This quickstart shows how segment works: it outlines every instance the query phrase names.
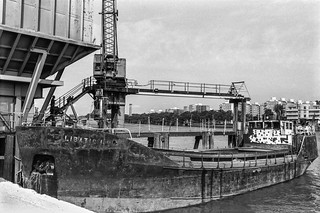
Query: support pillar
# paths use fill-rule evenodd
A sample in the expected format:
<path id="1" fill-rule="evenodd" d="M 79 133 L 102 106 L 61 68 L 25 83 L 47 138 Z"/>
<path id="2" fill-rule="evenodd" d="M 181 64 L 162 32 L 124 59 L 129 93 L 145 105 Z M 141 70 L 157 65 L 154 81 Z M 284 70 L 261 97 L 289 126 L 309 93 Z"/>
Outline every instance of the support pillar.
<path id="1" fill-rule="evenodd" d="M 122 128 L 124 127 L 125 117 L 125 106 L 120 106 L 119 110 L 120 114 L 118 116 L 118 127 Z"/>
<path id="2" fill-rule="evenodd" d="M 243 135 L 245 134 L 246 128 L 246 99 L 243 99 L 241 103 L 242 114 L 241 125 L 241 129 L 239 137 L 239 141 L 238 145 L 244 145 L 242 144 L 243 142 Z"/>
<path id="3" fill-rule="evenodd" d="M 71 106 L 70 104 L 74 117 L 75 115 L 75 118 L 78 122 L 78 117 L 75 109 L 72 103 Z"/>
<path id="4" fill-rule="evenodd" d="M 237 138 L 238 134 L 238 117 L 239 113 L 238 108 L 238 101 L 235 101 L 233 102 L 234 106 L 234 110 L 233 125 L 233 131 L 235 132 L 236 136 L 236 140 L 237 140 L 238 137 Z M 236 141 L 236 144 L 235 144 L 237 148 L 238 146 L 238 141 Z"/>
<path id="5" fill-rule="evenodd" d="M 153 148 L 165 149 L 169 149 L 169 133 L 154 133 L 154 141 Z"/>
<path id="6" fill-rule="evenodd" d="M 112 100 L 111 111 L 111 128 L 113 128 L 124 127 L 125 113 L 125 102 L 126 97 L 124 93 L 116 94 L 115 93 L 111 95 L 110 100 Z"/>
<path id="7" fill-rule="evenodd" d="M 23 105 L 22 112 L 22 122 L 26 122 L 27 121 L 27 117 L 33 102 L 34 95 L 39 81 L 42 70 L 44 66 L 47 55 L 47 51 L 42 50 L 38 49 L 34 49 L 33 52 L 39 53 L 38 59 L 33 74 L 31 81 L 26 94 L 25 101 Z"/>
<path id="8" fill-rule="evenodd" d="M 204 150 L 209 149 L 213 149 L 214 144 L 213 137 L 213 133 L 209 132 L 203 132 L 202 135 L 202 149 Z"/>
<path id="9" fill-rule="evenodd" d="M 14 145 L 15 143 L 14 152 L 14 157 L 18 158 L 14 159 L 14 174 L 18 174 L 21 169 L 21 161 L 17 160 L 18 159 L 20 159 L 21 159 L 19 145 L 16 139 L 15 137 L 13 140 Z M 14 182 L 17 183 L 18 183 L 19 179 L 18 180 L 19 176 L 17 175 L 15 175 L 14 178 Z"/>
<path id="10" fill-rule="evenodd" d="M 14 101 L 15 101 L 14 108 L 14 128 L 18 126 L 20 126 L 22 119 L 21 109 L 22 103 L 22 98 L 20 93 L 18 92 L 20 94 L 17 94 Z M 16 86 L 15 90 L 17 91 L 21 90 L 21 88 Z"/>
<path id="11" fill-rule="evenodd" d="M 4 179 L 9 180 L 7 181 L 13 182 L 14 180 L 14 136 L 12 135 L 7 135 L 5 141 L 5 149 L 4 162 L 4 166 L 3 175 Z"/>
<path id="12" fill-rule="evenodd" d="M 198 149 L 200 141 L 202 138 L 202 136 L 195 136 L 195 141 L 193 149 Z"/>
<path id="13" fill-rule="evenodd" d="M 111 128 L 117 128 L 118 126 L 118 120 L 119 106 L 117 105 L 112 105 L 111 108 Z"/>
<path id="14" fill-rule="evenodd" d="M 44 114 L 46 110 L 47 109 L 51 99 L 56 89 L 56 86 L 52 87 L 51 87 L 48 93 L 44 102 L 40 111 L 39 118 L 38 116 L 37 120 L 42 120 L 42 119 L 44 116 Z M 63 73 L 64 69 L 60 70 L 59 70 L 55 78 L 55 80 L 59 81 Z"/>

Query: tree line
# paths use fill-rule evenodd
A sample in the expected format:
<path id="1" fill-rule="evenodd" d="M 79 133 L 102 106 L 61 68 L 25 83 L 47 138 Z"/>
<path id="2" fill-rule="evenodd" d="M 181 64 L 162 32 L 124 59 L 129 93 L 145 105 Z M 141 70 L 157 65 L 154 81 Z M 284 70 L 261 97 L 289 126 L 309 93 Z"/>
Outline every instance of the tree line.
<path id="1" fill-rule="evenodd" d="M 205 122 L 210 122 L 215 121 L 215 123 L 220 124 L 224 123 L 225 121 L 229 121 L 233 120 L 233 115 L 232 111 L 214 110 L 209 111 L 197 112 L 198 111 L 189 112 L 189 111 L 181 113 L 175 112 L 148 113 L 128 115 L 125 115 L 125 122 L 130 123 L 135 123 L 148 124 L 148 123 L 156 125 L 162 125 L 163 122 L 165 126 L 166 125 L 175 125 L 178 120 L 178 125 L 182 125 L 187 126 L 192 122 L 193 124 Z M 285 113 L 284 106 L 280 104 L 276 104 L 273 110 L 267 108 L 261 118 L 257 115 L 256 117 L 251 114 L 246 114 L 246 119 L 247 121 L 263 119 L 265 120 L 278 119 L 285 119 Z M 242 120 L 241 116 L 241 111 L 239 111 L 238 116 L 238 120 L 240 121 Z"/>
<path id="2" fill-rule="evenodd" d="M 180 125 L 188 126 L 192 122 L 193 124 L 200 123 L 204 121 L 209 122 L 216 121 L 216 123 L 221 123 L 225 121 L 230 121 L 233 119 L 233 115 L 231 111 L 226 112 L 222 110 L 217 111 L 213 110 L 200 112 L 195 111 L 191 112 L 184 112 L 180 114 L 176 112 L 170 112 L 152 113 L 134 114 L 131 116 L 125 114 L 125 122 L 130 123 L 135 123 L 148 124 L 148 123 L 156 125 L 161 125 L 164 121 L 164 125 L 176 125 L 176 121 Z"/>

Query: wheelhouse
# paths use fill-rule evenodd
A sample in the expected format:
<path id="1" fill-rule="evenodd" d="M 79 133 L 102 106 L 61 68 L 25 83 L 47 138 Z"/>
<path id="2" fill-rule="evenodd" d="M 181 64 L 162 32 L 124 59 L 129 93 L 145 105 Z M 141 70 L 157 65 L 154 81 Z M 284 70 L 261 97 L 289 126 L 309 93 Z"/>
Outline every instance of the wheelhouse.
<path id="1" fill-rule="evenodd" d="M 294 126 L 292 122 L 290 121 L 268 120 L 266 121 L 252 121 L 248 122 L 248 131 L 250 142 L 256 143 L 273 144 L 291 144 L 292 142 L 292 137 L 294 133 Z"/>

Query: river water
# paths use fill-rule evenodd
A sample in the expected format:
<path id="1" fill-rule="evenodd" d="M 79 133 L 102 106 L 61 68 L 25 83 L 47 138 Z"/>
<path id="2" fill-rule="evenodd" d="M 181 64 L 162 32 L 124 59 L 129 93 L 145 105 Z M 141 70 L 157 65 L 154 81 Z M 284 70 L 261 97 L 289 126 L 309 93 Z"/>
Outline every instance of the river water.
<path id="1" fill-rule="evenodd" d="M 253 213 L 257 212 L 270 213 L 276 212 L 283 213 L 289 213 L 296 212 L 294 213 L 320 212 L 320 158 L 317 158 L 308 169 L 305 175 L 290 181 L 254 191 L 240 195 L 235 196 L 195 206 L 183 208 L 164 211 L 166 213 L 192 213 L 196 212 L 207 213 L 240 212 L 238 213 L 246 212 Z M 171 144 L 177 147 L 173 148 L 191 148 L 194 141 L 181 138 L 176 142 Z M 223 137 L 222 140 L 216 140 L 215 142 L 218 147 L 222 147 L 227 144 L 223 142 Z M 317 133 L 318 143 L 318 153 L 320 149 L 320 133 Z"/>

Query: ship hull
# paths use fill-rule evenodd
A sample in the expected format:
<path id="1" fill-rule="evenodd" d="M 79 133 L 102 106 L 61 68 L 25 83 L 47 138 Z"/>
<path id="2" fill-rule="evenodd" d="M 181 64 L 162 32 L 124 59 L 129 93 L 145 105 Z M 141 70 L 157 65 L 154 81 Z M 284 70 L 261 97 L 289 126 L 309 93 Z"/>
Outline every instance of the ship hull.
<path id="1" fill-rule="evenodd" d="M 49 127 L 45 128 L 39 127 L 20 127 L 16 133 L 23 164 L 24 187 L 35 188 L 31 183 L 34 168 L 35 158 L 41 159 L 53 159 L 55 167 L 52 175 L 40 174 L 38 182 L 40 193 L 45 193 L 97 212 L 142 212 L 184 207 L 239 194 L 291 180 L 304 174 L 311 162 L 317 157 L 315 136 L 304 136 L 300 152 L 296 157 L 270 160 L 271 159 L 261 160 L 254 164 L 227 168 L 223 167 L 207 168 L 203 167 L 199 168 L 186 167 L 176 164 L 160 152 L 148 148 L 129 140 L 119 138 L 108 133 L 91 131 Z"/>

